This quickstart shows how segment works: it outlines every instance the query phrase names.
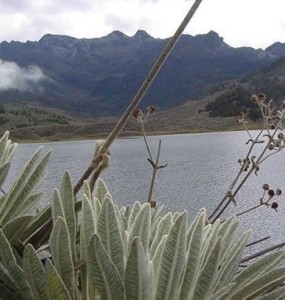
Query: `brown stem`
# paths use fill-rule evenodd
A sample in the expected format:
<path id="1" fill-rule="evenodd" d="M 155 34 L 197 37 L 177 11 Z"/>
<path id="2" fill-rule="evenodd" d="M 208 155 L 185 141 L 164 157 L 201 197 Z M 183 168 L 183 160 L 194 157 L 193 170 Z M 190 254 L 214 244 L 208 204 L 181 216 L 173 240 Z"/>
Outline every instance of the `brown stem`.
<path id="1" fill-rule="evenodd" d="M 153 81 L 157 75 L 167 59 L 169 55 L 175 46 L 184 30 L 194 15 L 202 1 L 203 0 L 195 0 L 189 11 L 172 37 L 169 41 L 164 49 L 158 58 L 136 94 L 131 102 L 120 119 L 111 132 L 98 152 L 98 156 L 106 153 L 113 142 L 120 133 L 124 127 L 130 117 L 139 104 L 146 93 L 150 87 Z M 84 180 L 86 180 L 96 168 L 100 161 L 95 158 L 94 163 L 92 162 L 88 168 L 75 186 L 74 189 L 74 194 L 76 195 L 80 189 L 83 184 Z"/>
<path id="2" fill-rule="evenodd" d="M 143 135 L 144 141 L 149 157 L 150 161 L 153 162 L 153 160 L 150 149 L 148 144 L 145 130 L 143 121 L 141 120 L 140 119 L 139 124 L 140 124 Z"/>
<path id="3" fill-rule="evenodd" d="M 246 257 L 241 260 L 241 263 L 243 263 L 247 261 L 251 260 L 257 257 L 261 256 L 277 249 L 281 248 L 285 246 L 285 242 L 281 242 L 283 243 L 280 243 L 265 249 L 258 252 L 254 254 L 250 255 Z"/>
<path id="4" fill-rule="evenodd" d="M 250 208 L 246 210 L 236 214 L 236 216 L 240 216 L 254 210 L 255 209 L 256 209 L 266 204 L 262 203 L 261 203 L 257 205 Z"/>
<path id="5" fill-rule="evenodd" d="M 219 218 L 226 209 L 228 206 L 232 201 L 235 197 L 237 193 L 238 193 L 240 189 L 249 177 L 253 171 L 254 169 L 255 168 L 251 168 L 243 179 L 239 185 L 236 189 L 234 193 L 229 197 L 229 199 L 224 206 L 216 216 L 212 222 L 213 223 Z"/>
<path id="6" fill-rule="evenodd" d="M 79 180 L 75 186 L 73 190 L 74 195 L 76 195 L 82 186 L 84 181 L 87 180 L 92 173 L 95 169 L 96 167 L 103 159 L 102 155 L 99 155 L 94 158 L 89 166 L 85 172 Z"/>
<path id="7" fill-rule="evenodd" d="M 151 182 L 148 198 L 148 201 L 146 202 L 150 203 L 151 201 L 153 191 L 154 187 L 155 180 L 156 174 L 159 168 L 158 163 L 159 165 L 159 160 L 161 148 L 161 140 L 159 140 L 158 153 L 157 151 L 156 161 L 153 165 L 153 162 L 151 165 L 153 166 L 153 170 Z"/>
<path id="8" fill-rule="evenodd" d="M 100 150 L 100 153 L 105 153 L 122 130 L 130 117 L 139 104 L 151 85 L 153 81 L 159 72 L 171 52 L 178 41 L 182 33 L 194 15 L 202 1 L 203 0 L 196 0 L 173 36 L 169 41 L 165 48 L 160 55 L 154 64 L 152 68 L 144 81 L 130 104 L 114 128 L 105 141 Z"/>
<path id="9" fill-rule="evenodd" d="M 231 193 L 234 187 L 238 181 L 238 180 L 243 172 L 244 168 L 246 162 L 244 162 L 239 171 L 239 172 L 235 178 L 230 186 L 229 191 Z M 215 209 L 209 217 L 209 220 L 211 220 L 221 207 L 224 203 L 227 198 L 230 198 L 227 193 L 223 198 Z M 249 149 L 247 154 L 245 158 L 245 159 L 249 158 L 249 156 L 253 148 L 254 144 L 255 143 L 252 143 L 250 149 Z M 254 140 L 257 140 L 259 136 L 258 134 L 258 137 Z"/>
<path id="10" fill-rule="evenodd" d="M 94 172 L 90 181 L 90 188 L 91 192 L 93 192 L 95 185 L 95 184 L 101 173 L 103 169 L 104 169 L 102 163 Z"/>
<path id="11" fill-rule="evenodd" d="M 267 240 L 270 239 L 270 236 L 265 236 L 267 237 L 262 238 L 247 244 L 245 247 L 250 247 L 257 244 Z"/>

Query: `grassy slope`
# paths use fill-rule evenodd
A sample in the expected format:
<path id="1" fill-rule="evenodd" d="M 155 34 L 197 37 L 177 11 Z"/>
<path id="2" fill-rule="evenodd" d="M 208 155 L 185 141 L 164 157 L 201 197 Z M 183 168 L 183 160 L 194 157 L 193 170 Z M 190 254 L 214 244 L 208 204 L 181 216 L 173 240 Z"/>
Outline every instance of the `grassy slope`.
<path id="1" fill-rule="evenodd" d="M 45 108 L 29 104 L 15 106 L 5 105 L 5 114 L 1 115 L 8 121 L 0 124 L 0 134 L 8 129 L 11 133 L 11 137 L 15 140 L 39 140 L 43 141 L 48 140 L 76 139 L 104 137 L 110 133 L 118 118 L 113 117 L 92 119 L 85 117 L 81 117 L 68 115 L 59 110 Z M 184 105 L 165 111 L 159 111 L 150 117 L 146 125 L 147 134 L 165 134 L 214 131 L 238 130 L 243 129 L 237 122 L 235 117 L 225 118 L 212 118 L 208 117 L 208 113 L 203 111 L 206 104 L 213 99 L 211 96 L 206 98 L 194 101 L 187 101 Z M 137 122 L 132 118 L 127 124 L 121 136 L 141 135 Z M 256 129 L 259 124 L 253 123 L 249 126 Z"/>

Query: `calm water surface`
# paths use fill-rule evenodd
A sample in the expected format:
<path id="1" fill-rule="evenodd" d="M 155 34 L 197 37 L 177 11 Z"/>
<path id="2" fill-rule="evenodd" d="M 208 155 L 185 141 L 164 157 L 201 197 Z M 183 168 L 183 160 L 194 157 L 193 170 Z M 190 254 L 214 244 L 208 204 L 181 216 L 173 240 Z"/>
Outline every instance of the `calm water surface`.
<path id="1" fill-rule="evenodd" d="M 161 164 L 168 163 L 167 167 L 158 172 L 154 194 L 155 200 L 164 204 L 166 210 L 188 210 L 190 218 L 193 218 L 201 207 L 206 207 L 210 212 L 222 197 L 238 170 L 237 160 L 247 153 L 248 148 L 245 144 L 248 138 L 246 132 L 227 132 L 225 133 L 209 133 L 163 136 L 148 137 L 149 143 L 154 156 L 157 149 L 159 138 L 162 142 Z M 264 207 L 241 219 L 242 229 L 253 228 L 252 239 L 256 239 L 269 235 L 271 236 L 271 242 L 265 242 L 264 246 L 284 240 L 285 220 L 285 151 L 272 157 L 262 165 L 258 176 L 253 176 L 248 182 L 237 198 L 238 207 L 231 207 L 228 213 L 235 213 L 257 204 L 262 193 L 262 185 L 266 182 L 274 189 L 279 188 L 283 190 L 283 194 L 278 198 L 279 206 L 278 213 L 271 209 Z M 132 204 L 135 200 L 146 201 L 151 178 L 152 169 L 147 160 L 147 154 L 142 138 L 118 139 L 111 147 L 111 165 L 102 175 L 107 184 L 115 202 L 124 205 Z M 64 170 L 69 170 L 74 183 L 78 180 L 88 166 L 94 152 L 95 141 L 72 141 L 44 143 L 44 149 L 52 151 L 45 182 L 41 188 L 45 193 L 45 202 L 49 201 L 51 194 L 52 188 L 57 187 Z M 5 188 L 9 188 L 18 171 L 33 152 L 38 148 L 40 144 L 20 144 L 15 154 L 8 182 Z"/>

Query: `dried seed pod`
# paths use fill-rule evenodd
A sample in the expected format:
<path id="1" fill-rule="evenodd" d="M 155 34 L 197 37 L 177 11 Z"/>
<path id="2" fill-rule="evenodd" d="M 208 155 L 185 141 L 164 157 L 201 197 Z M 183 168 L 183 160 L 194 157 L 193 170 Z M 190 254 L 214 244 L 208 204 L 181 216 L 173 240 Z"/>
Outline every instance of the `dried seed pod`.
<path id="1" fill-rule="evenodd" d="M 270 150 L 273 150 L 275 146 L 273 143 L 270 143 L 268 146 L 269 151 Z"/>
<path id="2" fill-rule="evenodd" d="M 278 206 L 278 203 L 277 202 L 273 202 L 271 205 L 271 208 L 277 210 Z"/>
<path id="3" fill-rule="evenodd" d="M 278 135 L 278 139 L 280 140 L 284 140 L 284 135 L 281 131 Z"/>
<path id="4" fill-rule="evenodd" d="M 253 103 L 256 103 L 258 100 L 258 96 L 254 94 L 253 94 L 250 99 Z"/>
<path id="5" fill-rule="evenodd" d="M 147 110 L 150 114 L 155 112 L 158 110 L 153 106 L 149 106 L 147 109 Z"/>
<path id="6" fill-rule="evenodd" d="M 133 117 L 137 119 L 137 118 L 142 117 L 143 117 L 143 113 L 140 109 L 136 109 L 132 114 Z"/>
<path id="7" fill-rule="evenodd" d="M 273 189 L 269 189 L 268 192 L 267 192 L 270 197 L 272 197 L 276 194 L 275 193 Z"/>
<path id="8" fill-rule="evenodd" d="M 266 98 L 266 95 L 263 93 L 258 93 L 257 97 L 259 102 L 264 102 Z"/>
<path id="9" fill-rule="evenodd" d="M 264 189 L 262 190 L 266 190 L 264 191 L 269 190 L 269 186 L 266 182 L 265 184 L 263 184 L 262 188 Z"/>
<path id="10" fill-rule="evenodd" d="M 276 189 L 276 192 L 275 192 L 277 196 L 280 196 L 282 194 L 282 190 L 280 189 Z"/>

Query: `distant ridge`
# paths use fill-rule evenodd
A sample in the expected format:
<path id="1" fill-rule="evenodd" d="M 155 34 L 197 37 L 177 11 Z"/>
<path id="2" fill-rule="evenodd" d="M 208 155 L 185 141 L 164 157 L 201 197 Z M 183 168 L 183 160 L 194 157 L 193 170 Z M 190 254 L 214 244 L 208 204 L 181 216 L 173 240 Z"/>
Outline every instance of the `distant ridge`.
<path id="1" fill-rule="evenodd" d="M 156 58 L 167 43 L 168 39 L 159 39 L 151 36 L 143 30 L 139 30 L 132 36 L 128 36 L 119 31 L 114 31 L 104 37 L 88 39 L 79 39 L 63 35 L 46 34 L 38 42 L 1 42 L 0 47 L 0 59 L 5 62 L 14 62 L 21 68 L 36 66 L 42 71 L 45 77 L 35 84 L 26 89 L 19 90 L 16 85 L 12 88 L 0 90 L 0 102 L 31 102 L 42 105 L 61 109 L 77 114 L 87 114 L 95 116 L 102 116 L 117 115 L 123 111 L 141 84 Z M 245 76 L 285 56 L 285 44 L 277 42 L 264 50 L 247 47 L 234 48 L 225 43 L 222 38 L 214 30 L 208 33 L 194 36 L 188 35 L 183 35 L 143 101 L 143 106 L 156 105 L 161 109 L 165 109 L 177 106 L 190 99 L 195 99 L 208 93 L 208 90 L 219 84 L 236 80 Z"/>

